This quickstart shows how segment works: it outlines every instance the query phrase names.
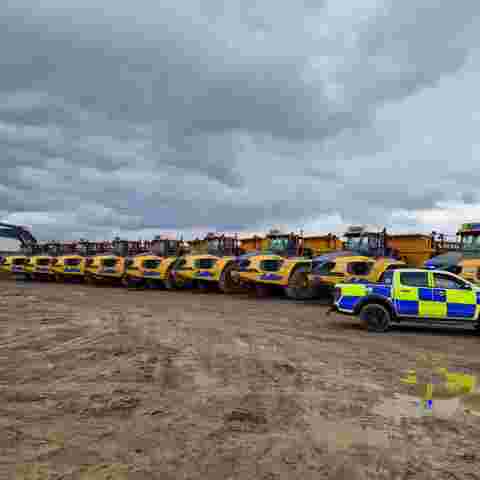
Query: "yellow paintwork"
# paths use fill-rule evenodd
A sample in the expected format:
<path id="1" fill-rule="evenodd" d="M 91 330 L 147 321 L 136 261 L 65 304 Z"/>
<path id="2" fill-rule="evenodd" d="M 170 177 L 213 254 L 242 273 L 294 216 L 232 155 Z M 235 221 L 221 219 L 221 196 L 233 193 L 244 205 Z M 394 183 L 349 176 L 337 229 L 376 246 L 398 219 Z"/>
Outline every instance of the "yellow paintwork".
<path id="1" fill-rule="evenodd" d="M 236 258 L 232 256 L 224 257 L 220 257 L 206 254 L 208 255 L 189 255 L 184 257 L 185 262 L 179 270 L 178 268 L 175 272 L 178 277 L 184 280 L 201 280 L 215 282 L 219 281 L 224 269 L 229 263 Z M 216 260 L 211 269 L 199 268 L 196 265 L 197 260 L 211 259 Z"/>
<path id="2" fill-rule="evenodd" d="M 436 254 L 436 252 L 433 245 L 431 236 L 422 234 L 397 234 L 388 236 L 388 246 L 398 251 L 402 259 L 409 265 L 415 267 L 422 267 L 426 261 Z"/>
<path id="3" fill-rule="evenodd" d="M 85 268 L 85 273 L 92 276 L 96 278 L 117 279 L 121 279 L 124 273 L 125 263 L 125 259 L 122 257 L 114 255 L 100 255 L 98 256 L 94 256 L 87 260 Z M 115 259 L 116 263 L 114 267 L 103 267 L 103 260 L 107 260 L 109 259 Z"/>
<path id="4" fill-rule="evenodd" d="M 436 367 L 431 372 L 444 381 L 434 384 L 430 383 L 423 386 L 424 387 L 423 396 L 425 400 L 428 400 L 437 397 L 443 397 L 463 395 L 474 391 L 476 386 L 476 377 L 472 375 L 457 373 L 452 373 L 443 367 Z M 417 381 L 416 370 L 410 370 L 407 376 L 401 379 L 402 383 L 410 385 L 419 385 Z"/>
<path id="5" fill-rule="evenodd" d="M 28 258 L 28 262 L 25 266 L 25 272 L 30 274 L 34 274 L 47 275 L 51 274 L 51 263 L 52 257 L 43 255 L 39 256 L 33 256 Z M 37 265 L 37 261 L 47 259 L 49 260 L 49 265 Z"/>
<path id="6" fill-rule="evenodd" d="M 51 268 L 51 272 L 56 275 L 72 276 L 76 277 L 83 276 L 85 272 L 85 266 L 86 258 L 79 255 L 67 255 L 63 256 L 57 257 L 53 260 L 56 261 Z M 65 265 L 65 261 L 71 259 L 76 259 L 80 260 L 80 264 L 72 266 Z"/>
<path id="7" fill-rule="evenodd" d="M 149 279 L 162 281 L 166 280 L 171 266 L 176 261 L 178 257 L 163 257 L 152 255 L 140 255 L 128 259 L 134 262 L 125 269 L 125 274 L 135 279 Z M 160 262 L 158 268 L 144 268 L 143 263 L 147 260 L 156 260 Z"/>
<path id="8" fill-rule="evenodd" d="M 362 256 L 352 256 L 350 257 L 338 257 L 331 261 L 335 262 L 334 268 L 330 271 L 330 275 L 322 275 L 310 274 L 308 277 L 310 282 L 315 282 L 334 287 L 333 286 L 340 281 L 347 281 L 352 278 L 360 278 L 373 283 L 377 282 L 379 278 L 390 265 L 399 265 L 403 266 L 407 265 L 403 261 L 386 258 L 378 258 L 378 259 Z M 357 275 L 349 273 L 347 270 L 348 265 L 353 262 L 370 262 L 374 264 L 373 267 L 367 275 Z"/>
<path id="9" fill-rule="evenodd" d="M 22 265 L 16 266 L 15 267 L 13 262 L 18 259 L 26 259 L 28 258 L 24 255 L 15 255 L 11 256 L 5 256 L 4 260 L 0 266 L 0 271 L 6 273 L 24 273 L 25 271 L 24 266 Z"/>
<path id="10" fill-rule="evenodd" d="M 250 264 L 248 270 L 250 271 L 239 271 L 238 275 L 241 281 L 252 283 L 257 283 L 283 286 L 287 286 L 289 281 L 290 275 L 293 269 L 299 264 L 310 266 L 311 264 L 311 260 L 299 257 L 287 258 L 277 255 L 261 254 L 249 258 Z M 262 260 L 278 260 L 283 262 L 279 270 L 274 272 L 263 271 L 260 267 Z M 264 277 L 267 276 L 275 275 L 279 277 L 278 279 L 268 278 Z"/>
<path id="11" fill-rule="evenodd" d="M 125 274 L 132 278 L 139 279 L 143 279 L 148 278 L 161 280 L 161 263 L 164 258 L 154 255 L 139 255 L 128 259 L 133 261 L 125 270 Z M 147 260 L 156 260 L 160 262 L 159 266 L 156 268 L 145 268 L 143 264 Z"/>
<path id="12" fill-rule="evenodd" d="M 480 258 L 478 259 L 465 259 L 460 262 L 459 265 L 461 267 L 461 271 L 458 275 L 469 281 L 475 283 L 480 283 L 480 278 L 478 274 L 480 267 Z"/>

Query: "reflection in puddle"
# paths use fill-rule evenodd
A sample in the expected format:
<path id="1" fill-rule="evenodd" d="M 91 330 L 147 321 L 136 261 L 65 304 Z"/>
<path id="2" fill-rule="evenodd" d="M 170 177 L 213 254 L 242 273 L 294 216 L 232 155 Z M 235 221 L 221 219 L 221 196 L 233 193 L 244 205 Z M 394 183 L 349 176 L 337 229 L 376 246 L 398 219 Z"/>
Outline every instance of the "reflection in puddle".
<path id="1" fill-rule="evenodd" d="M 376 430 L 368 426 L 363 427 L 352 421 L 335 421 L 327 420 L 319 415 L 308 418 L 311 425 L 311 434 L 315 443 L 326 446 L 329 451 L 335 451 L 348 449 L 355 445 L 366 445 L 379 448 L 386 447 L 389 443 L 389 437 L 387 432 Z"/>
<path id="2" fill-rule="evenodd" d="M 398 421 L 403 417 L 432 416 L 446 418 L 466 412 L 480 417 L 480 392 L 475 391 L 477 387 L 476 376 L 463 373 L 451 372 L 445 368 L 436 366 L 432 363 L 429 368 L 423 368 L 418 371 L 410 370 L 405 378 L 400 379 L 403 384 L 408 385 L 409 395 L 397 395 L 392 399 L 387 399 L 373 409 L 374 413 L 387 417 L 391 417 Z"/>

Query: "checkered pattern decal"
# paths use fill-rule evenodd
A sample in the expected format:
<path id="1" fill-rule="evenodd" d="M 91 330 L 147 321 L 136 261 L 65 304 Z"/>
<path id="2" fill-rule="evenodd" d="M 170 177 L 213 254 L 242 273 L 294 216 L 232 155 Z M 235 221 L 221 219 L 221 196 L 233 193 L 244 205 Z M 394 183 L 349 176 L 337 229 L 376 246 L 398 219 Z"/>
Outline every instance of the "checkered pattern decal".
<path id="1" fill-rule="evenodd" d="M 473 319 L 477 317 L 477 313 L 480 309 L 480 292 L 474 292 L 462 290 L 414 287 L 406 297 L 410 298 L 396 299 L 391 288 L 387 285 L 369 284 L 346 284 L 341 286 L 342 295 L 337 304 L 338 308 L 343 311 L 352 312 L 363 297 L 373 294 L 379 295 L 394 300 L 395 308 L 399 315 L 412 316 L 431 318 L 442 318 Z"/>

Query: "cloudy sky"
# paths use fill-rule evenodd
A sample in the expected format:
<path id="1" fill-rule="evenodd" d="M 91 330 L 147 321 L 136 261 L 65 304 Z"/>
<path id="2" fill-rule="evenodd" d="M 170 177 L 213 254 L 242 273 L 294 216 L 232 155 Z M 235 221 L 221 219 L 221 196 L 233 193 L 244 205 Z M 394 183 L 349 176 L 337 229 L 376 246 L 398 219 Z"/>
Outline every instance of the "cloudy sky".
<path id="1" fill-rule="evenodd" d="M 480 220 L 479 172 L 480 142 L 480 1 L 312 0 L 281 2 L 274 0 L 139 0 L 132 2 L 105 0 L 3 0 L 0 7 L 0 219 L 31 226 L 37 238 L 108 238 L 117 233 L 133 238 L 148 237 L 159 232 L 260 231 L 273 226 L 317 232 L 341 231 L 346 224 L 373 223 L 397 231 L 428 231 L 434 228 L 452 233 L 462 221 Z"/>

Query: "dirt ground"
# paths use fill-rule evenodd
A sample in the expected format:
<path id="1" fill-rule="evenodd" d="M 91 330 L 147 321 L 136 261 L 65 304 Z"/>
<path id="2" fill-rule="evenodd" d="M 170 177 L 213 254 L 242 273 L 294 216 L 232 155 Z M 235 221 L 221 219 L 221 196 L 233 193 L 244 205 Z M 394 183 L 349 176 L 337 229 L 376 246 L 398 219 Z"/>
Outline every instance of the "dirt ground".
<path id="1" fill-rule="evenodd" d="M 326 313 L 326 307 L 317 303 L 296 303 L 278 298 L 267 299 L 194 292 L 129 291 L 119 288 L 48 284 L 25 284 L 0 280 L 0 478 L 105 480 L 170 479 L 269 479 L 480 479 L 480 418 L 462 410 L 423 418 L 412 410 L 408 387 L 400 382 L 407 369 L 416 367 L 419 354 L 429 352 L 445 354 L 449 369 L 468 370 L 480 376 L 480 338 L 469 331 L 398 328 L 387 334 L 370 334 L 354 319 Z"/>

